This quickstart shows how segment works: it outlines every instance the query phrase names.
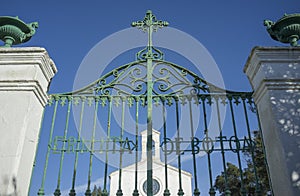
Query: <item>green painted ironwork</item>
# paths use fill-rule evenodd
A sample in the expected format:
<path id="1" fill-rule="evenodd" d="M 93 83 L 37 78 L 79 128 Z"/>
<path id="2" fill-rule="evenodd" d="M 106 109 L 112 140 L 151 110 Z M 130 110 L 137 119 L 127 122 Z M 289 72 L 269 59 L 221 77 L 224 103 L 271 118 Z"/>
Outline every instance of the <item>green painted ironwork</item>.
<path id="1" fill-rule="evenodd" d="M 148 11 L 144 20 L 132 23 L 132 25 L 148 33 L 148 42 L 147 47 L 136 54 L 136 61 L 121 66 L 114 69 L 87 86 L 74 92 L 50 95 L 49 108 L 53 108 L 50 130 L 43 175 L 38 195 L 45 195 L 46 176 L 51 154 L 60 154 L 57 184 L 54 195 L 61 195 L 61 183 L 64 157 L 74 154 L 71 181 L 70 196 L 78 195 L 76 189 L 79 173 L 83 168 L 79 166 L 81 157 L 86 156 L 84 161 L 87 171 L 83 174 L 87 175 L 87 181 L 85 195 L 92 195 L 92 181 L 94 176 L 100 173 L 103 177 L 102 195 L 124 195 L 124 180 L 132 180 L 133 186 L 130 194 L 134 196 L 140 195 L 140 186 L 139 159 L 141 147 L 138 135 L 142 131 L 138 123 L 144 119 L 147 123 L 147 140 L 146 144 L 147 152 L 146 191 L 147 196 L 153 196 L 153 140 L 152 136 L 153 124 L 153 108 L 161 105 L 161 113 L 163 124 L 161 128 L 162 138 L 160 146 L 164 159 L 163 164 L 165 177 L 162 186 L 161 193 L 165 196 L 186 194 L 183 186 L 182 177 L 184 168 L 182 157 L 188 155 L 192 157 L 191 166 L 194 179 L 192 195 L 208 194 L 212 196 L 216 196 L 216 190 L 214 186 L 215 168 L 213 164 L 215 154 L 221 155 L 222 170 L 225 176 L 226 195 L 231 195 L 226 168 L 226 162 L 228 154 L 233 154 L 237 159 L 241 183 L 241 195 L 249 194 L 245 188 L 243 175 L 242 152 L 248 151 L 255 166 L 254 154 L 255 144 L 252 140 L 252 136 L 247 107 L 253 107 L 252 92 L 238 92 L 222 89 L 206 81 L 191 71 L 179 65 L 163 60 L 164 54 L 152 45 L 152 35 L 157 29 L 168 25 L 168 23 L 156 19 L 152 12 Z M 109 193 L 109 171 L 114 170 L 111 166 L 110 158 L 116 155 L 120 156 L 113 160 L 118 173 L 117 189 L 115 193 Z M 221 123 L 220 108 L 229 106 L 231 119 L 230 135 L 226 135 Z M 169 169 L 170 156 L 177 155 L 178 184 L 170 184 Z M 200 190 L 203 183 L 200 179 L 206 171 L 199 171 L 202 166 L 198 157 L 207 156 L 207 175 L 209 183 L 208 193 Z M 134 179 L 129 179 L 123 173 L 125 156 L 134 156 Z M 126 133 L 125 126 L 125 111 L 127 109 L 134 114 L 134 123 L 132 123 L 132 135 Z M 189 130 L 181 129 L 180 124 L 181 108 L 186 106 L 189 111 L 189 122 L 183 122 L 189 125 Z M 212 109 L 216 109 L 217 127 L 218 136 L 212 136 L 208 116 L 212 114 Z M 79 125 L 71 125 L 70 116 L 77 107 L 79 111 Z M 246 135 L 242 136 L 236 119 L 244 115 Z M 103 168 L 95 170 L 96 154 L 103 155 Z M 119 107 L 121 118 L 121 125 L 117 124 L 112 112 Z M 99 127 L 97 125 L 98 120 L 104 122 L 105 136 L 97 135 Z M 256 181 L 256 195 L 261 194 L 257 172 L 254 166 Z M 195 119 L 193 111 L 199 110 L 202 119 Z M 91 138 L 86 138 L 82 136 L 85 131 L 91 132 Z M 66 112 L 63 123 L 57 115 Z M 172 130 L 176 130 L 174 138 L 169 138 L 168 135 Z M 191 135 L 190 139 L 183 139 L 182 136 L 187 133 Z M 236 115 L 238 107 L 242 107 L 241 115 Z M 168 121 L 168 114 L 174 117 L 175 121 Z M 56 111 L 67 104 L 67 110 Z M 200 122 L 200 127 L 193 126 L 196 120 Z M 91 118 L 85 120 L 85 116 L 90 111 Z M 87 126 L 84 120 L 91 122 L 91 129 Z M 177 187 L 176 193 L 170 191 L 173 186 Z M 76 127 L 76 134 L 70 133 Z M 62 136 L 57 133 L 64 129 Z"/>
<path id="2" fill-rule="evenodd" d="M 108 156 L 109 142 L 108 142 L 110 139 L 111 125 L 111 121 L 112 105 L 112 101 L 109 97 L 108 99 L 109 105 L 108 113 L 107 130 L 107 134 L 106 149 L 105 164 L 104 181 L 103 195 L 106 196 L 108 195 L 107 187 L 108 165 Z"/>
<path id="3" fill-rule="evenodd" d="M 121 187 L 122 181 L 122 167 L 123 161 L 122 163 L 123 159 L 123 149 L 121 144 L 120 147 L 120 152 L 119 169 L 119 174 L 118 189 L 116 194 L 117 196 L 121 196 L 123 195 L 122 190 L 122 185 Z M 122 116 L 121 125 L 120 138 L 123 138 L 124 132 L 124 124 L 125 120 L 124 122 L 125 114 L 125 100 L 123 97 L 122 102 Z"/>
<path id="4" fill-rule="evenodd" d="M 268 33 L 270 34 L 271 38 L 277 41 L 284 43 L 290 43 L 291 46 L 300 46 L 298 45 L 298 41 L 300 38 L 300 13 L 295 13 L 297 14 L 285 14 L 282 18 L 275 22 L 274 22 L 270 20 L 264 20 L 264 24 L 267 28 Z"/>
<path id="5" fill-rule="evenodd" d="M 164 145 L 164 165 L 165 181 L 165 185 L 164 196 L 170 196 L 170 192 L 168 188 L 168 167 L 167 148 L 167 136 L 166 119 L 166 111 L 165 107 L 166 107 L 165 103 L 166 99 L 164 97 L 161 99 L 162 103 L 162 108 L 163 114 L 162 112 L 163 118 L 163 125 Z"/>
<path id="6" fill-rule="evenodd" d="M 180 135 L 179 120 L 179 116 L 178 101 L 178 97 L 173 97 L 175 98 L 176 110 L 175 108 L 176 116 L 176 124 L 177 140 L 179 142 L 176 142 L 176 150 L 178 161 L 178 175 L 179 187 L 177 195 L 181 196 L 184 195 L 183 189 L 182 186 L 182 182 L 181 165 L 181 153 L 180 144 L 179 139 L 180 141 Z"/>
<path id="7" fill-rule="evenodd" d="M 97 114 L 99 106 L 99 97 L 95 97 L 94 104 L 95 102 L 95 108 L 93 117 L 93 123 L 92 138 L 90 149 L 89 164 L 88 175 L 88 179 L 87 188 L 85 194 L 87 196 L 91 196 L 91 184 L 92 168 L 93 156 L 95 136 L 96 128 L 97 118 Z"/>
<path id="8" fill-rule="evenodd" d="M 254 153 L 255 147 L 254 149 L 253 143 L 251 137 L 250 127 L 249 123 L 247 109 L 246 111 L 245 97 L 242 97 L 243 106 L 245 118 L 246 119 L 246 123 L 248 135 L 250 142 L 249 144 L 251 156 L 254 167 L 253 166 L 255 177 L 256 184 L 255 182 L 256 190 L 255 188 L 256 195 L 261 195 L 262 193 L 261 194 L 261 189 L 258 176 L 256 168 L 256 165 L 254 157 Z"/>
<path id="9" fill-rule="evenodd" d="M 198 181 L 197 174 L 197 169 L 196 158 L 196 154 L 194 150 L 192 153 L 193 159 L 193 163 L 194 185 L 194 192 L 193 192 L 195 196 L 199 196 L 200 194 L 200 192 L 198 188 L 198 184 L 197 179 Z M 191 140 L 194 141 L 195 139 L 194 127 L 192 111 L 192 105 L 191 100 L 192 102 L 192 96 L 191 96 L 189 97 L 188 98 L 189 109 L 190 117 L 189 115 L 190 120 L 191 136 L 192 136 Z M 193 141 L 192 143 L 192 149 L 194 149 L 195 148 L 194 143 Z"/>
<path id="10" fill-rule="evenodd" d="M 42 129 L 42 125 L 44 120 L 45 114 L 45 110 L 43 110 L 42 117 L 42 119 L 40 123 L 40 128 L 38 136 L 38 144 L 40 141 Z M 38 149 L 36 149 L 34 161 L 32 169 L 33 172 L 34 170 L 36 166 L 37 159 L 37 155 Z M 32 173 L 30 177 L 30 182 L 29 187 L 31 187 L 32 183 L 32 176 L 33 178 L 32 174 L 34 173 Z"/>
<path id="11" fill-rule="evenodd" d="M 212 151 L 210 150 L 206 150 L 208 159 L 208 163 L 209 177 L 209 181 L 210 187 L 209 192 L 210 196 L 215 196 L 215 192 L 216 193 L 213 185 L 212 170 L 211 162 L 211 158 L 210 156 Z M 204 132 L 206 140 L 206 141 L 210 141 L 207 139 L 209 138 L 208 133 L 207 115 L 206 111 L 206 107 L 205 100 L 206 100 L 205 96 L 201 96 L 202 107 L 203 111 L 204 128 Z M 208 145 L 207 148 L 208 149 L 210 149 Z M 207 145 L 209 144 L 208 142 Z"/>
<path id="12" fill-rule="evenodd" d="M 0 16 L 0 39 L 5 43 L 4 47 L 10 47 L 13 45 L 15 45 L 29 41 L 34 34 L 35 34 L 36 28 L 38 28 L 38 24 L 37 22 L 33 22 L 28 24 L 25 23 L 17 17 L 4 16 Z"/>
<path id="13" fill-rule="evenodd" d="M 134 196 L 138 196 L 139 195 L 138 186 L 138 148 L 135 148 L 135 183 L 134 190 L 132 195 Z M 139 130 L 138 122 L 139 116 L 139 107 L 138 103 L 139 99 L 137 98 L 135 98 L 135 104 L 136 108 L 135 117 L 135 145 L 138 146 L 138 138 L 139 132 L 138 134 Z"/>
<path id="14" fill-rule="evenodd" d="M 43 177 L 41 182 L 41 187 L 38 192 L 38 195 L 45 195 L 44 189 L 46 177 L 47 172 L 48 162 L 50 154 L 51 148 L 52 139 L 54 128 L 56 115 L 57 113 L 57 109 L 58 105 L 59 97 L 55 96 L 55 105 L 52 120 L 50 134 L 49 138 L 47 151 L 46 156 L 44 169 L 43 173 Z M 49 103 L 50 105 L 52 102 L 52 100 L 50 100 Z"/>
<path id="15" fill-rule="evenodd" d="M 80 97 L 81 103 L 80 117 L 79 128 L 77 137 L 76 148 L 75 157 L 73 173 L 72 182 L 72 187 L 70 191 L 69 196 L 75 196 L 76 194 L 75 186 L 77 170 L 78 163 L 78 159 L 80 146 L 80 141 L 81 135 L 83 124 L 83 113 L 84 115 L 85 100 L 86 100 L 83 96 L 81 99 Z M 78 105 L 78 104 L 79 103 L 75 104 Z"/>
<path id="16" fill-rule="evenodd" d="M 263 136 L 261 127 L 259 114 L 260 113 L 256 112 L 256 107 L 257 109 L 256 104 L 254 109 L 257 115 L 257 119 L 259 128 L 259 132 L 261 136 L 261 140 L 264 141 L 265 141 Z M 267 157 L 264 157 L 264 161 L 266 166 L 266 170 L 268 174 L 269 177 L 270 175 L 270 170 L 269 172 L 268 162 L 266 158 Z M 262 150 L 264 154 L 266 154 L 265 149 L 264 142 L 262 142 Z M 273 191 L 273 187 L 272 186 L 268 187 L 270 188 L 270 194 L 273 195 L 274 195 Z M 267 179 L 269 180 L 269 184 L 272 185 L 272 182 L 270 177 Z M 245 110 L 245 107 L 244 108 Z"/>
<path id="17" fill-rule="evenodd" d="M 148 41 L 147 50 L 143 50 L 137 54 L 138 60 L 145 59 L 147 62 L 147 145 L 147 195 L 149 196 L 153 195 L 153 187 L 152 182 L 153 177 L 152 164 L 152 137 L 152 104 L 153 82 L 153 60 L 162 58 L 162 54 L 158 49 L 154 49 L 152 42 L 152 35 L 153 31 L 157 31 L 157 29 L 168 25 L 168 23 L 164 21 L 158 21 L 155 17 L 150 10 L 148 10 L 145 17 L 143 21 L 132 22 L 132 26 L 148 32 Z M 144 55 L 144 51 L 148 51 L 145 53 Z"/>
<path id="18" fill-rule="evenodd" d="M 62 171 L 63 163 L 64 163 L 65 147 L 67 136 L 67 135 L 69 128 L 69 124 L 71 108 L 72 102 L 71 103 L 72 97 L 70 96 L 66 97 L 65 97 L 68 101 L 68 105 L 67 112 L 65 128 L 63 138 L 63 143 L 61 155 L 60 160 L 58 176 L 57 181 L 57 187 L 54 193 L 55 196 L 60 196 L 61 194 L 60 187 Z M 61 103 L 64 104 L 64 102 Z"/>
<path id="19" fill-rule="evenodd" d="M 222 161 L 225 179 L 225 196 L 230 196 L 231 194 L 230 189 L 229 191 L 228 180 L 226 168 L 226 160 L 225 156 L 224 141 L 222 140 L 226 139 L 223 137 L 223 132 L 221 124 L 220 114 L 219 101 L 220 97 L 218 96 L 217 96 L 213 98 L 215 98 L 215 99 L 217 111 L 218 126 L 220 134 L 219 139 L 220 137 L 221 153 L 222 157 Z M 222 101 L 224 101 L 224 97 L 221 97 Z"/>
<path id="20" fill-rule="evenodd" d="M 239 145 L 239 141 L 238 138 L 236 125 L 235 120 L 234 112 L 233 107 L 232 100 L 235 99 L 235 103 L 238 105 L 240 103 L 238 99 L 238 97 L 230 97 L 228 98 L 229 100 L 230 110 L 232 121 L 233 128 L 235 141 L 237 146 Z M 240 179 L 242 179 L 244 179 L 243 174 L 241 160 L 240 150 L 238 147 L 236 151 L 238 160 L 238 166 L 240 175 Z M 241 182 L 241 191 L 240 191 L 242 196 L 246 196 L 247 193 L 246 192 L 244 185 L 243 180 Z"/>

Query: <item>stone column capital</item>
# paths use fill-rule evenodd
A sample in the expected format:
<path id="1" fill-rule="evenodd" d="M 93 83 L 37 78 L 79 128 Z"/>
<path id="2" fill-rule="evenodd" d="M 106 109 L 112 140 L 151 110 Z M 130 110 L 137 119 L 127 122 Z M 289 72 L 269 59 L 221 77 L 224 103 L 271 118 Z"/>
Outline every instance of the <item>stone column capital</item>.
<path id="1" fill-rule="evenodd" d="M 33 91 L 43 106 L 47 103 L 48 97 L 46 93 L 51 79 L 57 71 L 57 69 L 54 63 L 44 48 L 36 47 L 10 48 L 0 48 L 0 91 Z"/>
<path id="2" fill-rule="evenodd" d="M 276 79 L 281 77 L 289 80 L 295 78 L 299 77 L 299 73 L 292 70 L 296 64 L 299 66 L 300 60 L 300 47 L 260 47 L 258 46 L 253 48 L 250 54 L 244 67 L 244 73 L 246 73 L 251 83 L 256 75 L 260 70 L 262 68 L 264 76 L 268 78 L 272 78 Z M 292 72 L 286 72 L 286 69 L 290 69 Z M 282 71 L 285 70 L 285 72 L 276 72 L 278 71 Z M 252 86 L 255 87 L 257 86 Z"/>
<path id="3" fill-rule="evenodd" d="M 256 101 L 259 101 L 264 91 L 269 90 L 296 90 L 296 89 L 300 90 L 300 47 L 257 47 L 253 48 L 244 68 L 244 71 L 248 77 L 249 80 L 254 91 L 254 95 L 253 96 Z"/>

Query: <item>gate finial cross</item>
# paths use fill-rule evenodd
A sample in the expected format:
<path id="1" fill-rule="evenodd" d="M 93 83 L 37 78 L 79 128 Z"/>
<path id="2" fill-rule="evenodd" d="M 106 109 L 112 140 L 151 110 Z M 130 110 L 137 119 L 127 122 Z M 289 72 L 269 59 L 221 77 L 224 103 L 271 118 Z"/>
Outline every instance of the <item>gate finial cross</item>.
<path id="1" fill-rule="evenodd" d="M 139 29 L 140 29 L 145 32 L 147 31 L 148 33 L 148 52 L 151 52 L 152 44 L 152 32 L 156 32 L 158 29 L 163 27 L 168 26 L 169 23 L 167 21 L 157 20 L 155 15 L 153 15 L 151 10 L 148 10 L 143 20 L 141 21 L 132 22 L 132 27 L 136 27 Z"/>

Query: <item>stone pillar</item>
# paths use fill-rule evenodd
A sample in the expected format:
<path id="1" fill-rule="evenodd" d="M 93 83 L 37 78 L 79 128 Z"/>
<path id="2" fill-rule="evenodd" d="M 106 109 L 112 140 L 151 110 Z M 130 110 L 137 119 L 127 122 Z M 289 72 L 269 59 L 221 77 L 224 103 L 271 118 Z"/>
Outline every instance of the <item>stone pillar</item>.
<path id="1" fill-rule="evenodd" d="M 273 192 L 275 196 L 296 196 L 300 195 L 300 47 L 255 47 L 252 51 L 245 66 L 244 71 L 247 75 L 251 83 L 254 93 L 253 97 L 256 104 L 262 130 L 265 149 Z"/>
<path id="2" fill-rule="evenodd" d="M 0 135 L 0 195 L 9 195 L 13 193 L 24 196 L 28 194 L 28 190 L 38 142 L 40 126 L 44 108 L 48 100 L 47 91 L 51 79 L 57 71 L 56 67 L 44 48 L 32 47 L 25 47 L 23 48 L 0 48 Z"/>

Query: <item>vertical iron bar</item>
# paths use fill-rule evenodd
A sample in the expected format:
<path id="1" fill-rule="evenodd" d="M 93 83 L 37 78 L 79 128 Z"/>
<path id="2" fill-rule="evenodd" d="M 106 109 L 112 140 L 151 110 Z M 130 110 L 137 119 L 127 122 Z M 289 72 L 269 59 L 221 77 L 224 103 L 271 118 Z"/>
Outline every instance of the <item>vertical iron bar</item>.
<path id="1" fill-rule="evenodd" d="M 209 192 L 210 196 L 215 196 L 215 190 L 213 186 L 212 171 L 211 161 L 210 156 L 211 151 L 208 150 L 207 152 L 208 158 L 209 177 L 210 184 L 210 188 Z M 201 98 L 203 110 L 204 127 L 205 129 L 204 134 L 205 134 L 207 138 L 208 136 L 208 130 L 207 119 L 206 108 L 205 99 L 206 99 L 203 95 Z"/>
<path id="2" fill-rule="evenodd" d="M 178 158 L 178 168 L 179 174 L 178 172 L 179 183 L 179 187 L 177 195 L 181 196 L 185 194 L 184 193 L 182 188 L 182 184 L 181 167 L 181 158 L 180 141 L 180 137 L 179 118 L 178 101 L 178 97 L 174 97 L 176 105 L 176 123 L 177 139 L 176 146 Z"/>
<path id="3" fill-rule="evenodd" d="M 122 167 L 123 151 L 123 142 L 124 126 L 125 109 L 125 99 L 126 98 L 122 97 L 122 117 L 120 137 L 120 152 L 119 169 L 119 174 L 118 189 L 116 195 L 117 196 L 121 196 L 123 195 L 122 190 L 121 184 L 122 182 Z"/>
<path id="4" fill-rule="evenodd" d="M 250 140 L 250 144 L 249 144 L 250 146 L 251 156 L 253 164 L 253 167 L 255 176 L 256 186 L 256 190 L 255 188 L 256 195 L 261 195 L 261 190 L 258 176 L 256 168 L 256 164 L 254 156 L 254 148 L 256 147 L 251 145 L 253 144 L 252 141 L 251 132 L 249 122 L 248 115 L 246 107 L 245 100 L 246 99 L 242 98 L 244 112 L 246 123 L 247 130 L 249 139 Z"/>
<path id="5" fill-rule="evenodd" d="M 194 194 L 195 196 L 199 196 L 200 194 L 200 192 L 198 188 L 197 175 L 196 159 L 196 155 L 194 149 L 194 141 L 195 135 L 194 137 L 195 132 L 194 134 L 193 118 L 192 111 L 192 107 L 191 102 L 192 98 L 191 95 L 188 99 L 189 103 L 189 110 L 190 116 L 189 114 L 190 120 L 191 136 L 192 151 L 193 161 L 194 177 L 194 186 L 195 186 L 194 190 Z"/>
<path id="6" fill-rule="evenodd" d="M 152 72 L 152 60 L 153 59 L 149 58 L 147 60 L 147 145 L 146 143 L 147 147 L 147 196 L 152 196 L 153 194 L 153 184 L 152 186 L 153 173 L 152 169 L 153 165 L 152 160 L 153 162 L 152 151 L 152 93 L 153 89 Z M 152 28 L 149 28 L 150 33 L 148 34 L 152 34 Z M 152 57 L 152 53 L 150 49 L 149 50 L 149 54 L 150 52 Z"/>
<path id="7" fill-rule="evenodd" d="M 85 98 L 82 97 L 81 100 L 81 104 L 80 119 L 78 132 L 77 137 L 77 142 L 76 146 L 75 159 L 73 173 L 72 183 L 72 187 L 70 191 L 69 196 L 74 196 L 76 195 L 75 184 L 77 171 L 78 159 L 78 154 L 80 147 L 81 139 L 82 125 L 83 121 L 83 117 L 85 102 Z"/>
<path id="8" fill-rule="evenodd" d="M 95 108 L 94 113 L 93 126 L 91 142 L 90 153 L 89 159 L 89 163 L 88 178 L 87 189 L 85 193 L 86 196 L 91 196 L 91 188 L 90 190 L 91 183 L 92 167 L 93 156 L 94 150 L 95 134 L 97 122 L 97 118 L 99 97 L 95 97 Z"/>
<path id="9" fill-rule="evenodd" d="M 28 192 L 27 194 L 29 195 L 32 182 L 33 173 L 35 172 L 36 160 L 36 159 L 38 148 L 36 148 L 35 154 L 34 161 L 32 169 L 32 174 L 31 172 L 29 187 Z M 40 127 L 38 135 L 37 145 L 39 146 L 40 136 L 40 134 L 42 130 L 43 121 L 44 119 L 45 109 L 44 107 L 42 114 L 41 122 L 40 123 Z"/>
<path id="10" fill-rule="evenodd" d="M 259 130 L 262 142 L 262 146 L 264 155 L 264 162 L 266 166 L 267 175 L 268 175 L 269 186 L 271 193 L 272 196 L 274 195 L 272 186 L 272 182 L 270 177 L 270 173 L 268 165 L 268 160 L 267 162 L 266 155 L 264 141 L 263 135 L 260 122 L 259 112 L 257 111 L 258 109 L 256 105 L 255 104 L 257 118 Z"/>
<path id="11" fill-rule="evenodd" d="M 107 130 L 107 134 L 106 145 L 106 149 L 105 154 L 106 152 L 105 160 L 104 177 L 104 185 L 103 190 L 102 192 L 103 196 L 107 196 L 108 195 L 107 188 L 107 180 L 108 164 L 108 154 L 110 138 L 111 124 L 111 119 L 112 103 L 112 98 L 110 97 L 108 97 L 109 108 L 108 109 L 108 113 Z"/>
<path id="12" fill-rule="evenodd" d="M 239 169 L 241 181 L 241 194 L 242 196 L 246 196 L 246 190 L 244 185 L 244 181 L 242 167 L 241 162 L 240 151 L 240 147 L 238 146 L 236 146 L 238 162 Z M 238 140 L 236 126 L 234 113 L 233 108 L 232 101 L 232 97 L 229 97 L 228 100 L 229 100 L 231 115 L 232 119 L 232 123 L 234 132 L 235 140 Z"/>
<path id="13" fill-rule="evenodd" d="M 60 165 L 59 170 L 57 183 L 57 187 L 54 193 L 55 196 L 57 196 L 61 195 L 60 188 L 61 177 L 63 164 L 64 157 L 65 151 L 65 146 L 67 138 L 67 134 L 69 125 L 70 112 L 72 103 L 72 97 L 68 96 L 67 98 L 68 100 L 68 104 L 66 120 L 65 128 L 64 132 L 63 141 L 63 145 L 60 160 Z"/>
<path id="14" fill-rule="evenodd" d="M 164 142 L 164 157 L 165 161 L 164 159 L 165 164 L 164 162 L 165 176 L 165 185 L 164 196 L 170 196 L 170 193 L 168 187 L 168 173 L 167 156 L 167 136 L 166 132 L 167 134 L 166 125 L 166 114 L 165 107 L 166 107 L 165 103 L 165 99 L 163 96 L 162 100 L 163 118 L 163 126 Z"/>
<path id="15" fill-rule="evenodd" d="M 136 111 L 135 128 L 136 128 L 135 133 L 135 146 L 136 144 L 135 153 L 135 188 L 133 194 L 133 196 L 137 196 L 139 195 L 138 188 L 138 119 L 139 115 L 138 117 L 139 112 L 138 114 L 139 109 L 138 105 L 139 101 L 138 97 L 135 97 Z"/>
<path id="16" fill-rule="evenodd" d="M 215 97 L 216 105 L 217 109 L 218 125 L 220 135 L 220 139 L 221 151 L 223 167 L 224 171 L 225 185 L 225 196 L 230 196 L 231 194 L 231 193 L 228 186 L 228 178 L 227 174 L 226 163 L 224 147 L 223 138 L 221 122 L 220 116 L 219 103 L 219 97 Z"/>
<path id="17" fill-rule="evenodd" d="M 153 165 L 152 160 L 153 162 L 152 151 L 152 93 L 153 89 L 152 72 L 152 59 L 148 58 L 147 61 L 147 145 L 146 143 L 147 147 L 147 196 L 152 196 L 153 194 L 153 184 L 152 186 L 153 173 L 152 169 Z"/>
<path id="18" fill-rule="evenodd" d="M 147 149 L 147 196 L 153 196 L 153 173 L 152 169 L 153 165 L 152 160 L 153 162 L 152 151 L 152 145 L 153 147 L 152 140 L 152 100 L 153 86 L 152 71 L 153 73 L 152 66 L 153 55 L 152 50 L 152 42 L 153 22 L 153 17 L 152 12 L 149 12 L 149 18 L 148 23 L 149 21 L 148 28 L 148 41 L 147 62 L 147 145 L 146 143 Z"/>
<path id="19" fill-rule="evenodd" d="M 49 157 L 50 155 L 52 139 L 53 135 L 55 122 L 57 110 L 59 98 L 55 96 L 54 98 L 55 100 L 55 104 L 52 119 L 50 132 L 49 137 L 47 150 L 45 163 L 43 172 L 43 176 L 41 184 L 41 188 L 39 190 L 37 195 L 45 195 L 44 188 L 46 176 L 48 164 Z"/>
<path id="20" fill-rule="evenodd" d="M 147 61 L 147 84 L 146 82 L 147 88 L 147 145 L 146 143 L 147 149 L 147 196 L 152 196 L 153 194 L 153 188 L 152 184 L 153 176 L 153 165 L 152 160 L 153 162 L 152 151 L 152 104 L 153 82 L 152 78 L 153 70 L 152 62 L 155 58 L 152 51 L 153 50 L 152 41 L 152 34 L 154 30 L 156 30 L 157 25 L 159 27 L 168 26 L 168 23 L 166 21 L 162 22 L 163 21 L 157 21 L 155 16 L 154 16 L 150 10 L 148 10 L 145 17 L 143 21 L 134 22 L 133 21 L 132 26 L 148 31 L 148 41 L 147 52 L 145 56 L 144 57 Z"/>

